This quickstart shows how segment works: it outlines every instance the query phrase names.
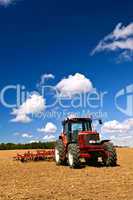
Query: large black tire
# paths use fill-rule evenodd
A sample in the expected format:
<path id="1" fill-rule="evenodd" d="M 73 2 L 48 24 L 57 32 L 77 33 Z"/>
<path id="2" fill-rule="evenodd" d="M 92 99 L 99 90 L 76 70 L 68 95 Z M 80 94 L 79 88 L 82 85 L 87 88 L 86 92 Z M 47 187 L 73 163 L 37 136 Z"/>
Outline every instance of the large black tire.
<path id="1" fill-rule="evenodd" d="M 116 149 L 112 143 L 108 142 L 104 142 L 103 145 L 104 149 L 106 153 L 106 154 L 107 155 L 103 156 L 102 160 L 103 158 L 103 162 L 104 166 L 108 167 L 111 166 L 116 166 L 117 164 L 117 156 Z"/>
<path id="2" fill-rule="evenodd" d="M 80 150 L 78 145 L 76 144 L 69 144 L 68 149 L 68 163 L 71 168 L 79 168 L 80 166 Z"/>
<path id="3" fill-rule="evenodd" d="M 65 157 L 64 159 L 65 151 L 65 147 L 61 139 L 60 139 L 56 142 L 55 151 L 55 160 L 57 165 L 64 165 L 65 163 Z"/>

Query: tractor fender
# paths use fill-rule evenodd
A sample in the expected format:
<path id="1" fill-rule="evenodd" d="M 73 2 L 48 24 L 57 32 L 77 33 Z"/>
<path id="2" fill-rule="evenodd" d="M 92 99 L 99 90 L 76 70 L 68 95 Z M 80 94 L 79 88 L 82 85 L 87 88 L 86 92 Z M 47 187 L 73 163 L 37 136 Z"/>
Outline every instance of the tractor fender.
<path id="1" fill-rule="evenodd" d="M 110 142 L 110 140 L 103 140 L 99 143 L 102 144 L 106 142 Z"/>

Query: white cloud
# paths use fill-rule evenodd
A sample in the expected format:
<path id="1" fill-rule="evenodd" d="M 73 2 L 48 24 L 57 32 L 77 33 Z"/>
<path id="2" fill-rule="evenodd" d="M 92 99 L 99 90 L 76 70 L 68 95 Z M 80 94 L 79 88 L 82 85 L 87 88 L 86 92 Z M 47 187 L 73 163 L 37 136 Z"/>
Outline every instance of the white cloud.
<path id="1" fill-rule="evenodd" d="M 131 126 L 132 125 L 128 122 L 130 121 L 125 121 L 121 123 L 115 120 L 111 121 L 105 122 L 103 126 L 102 125 L 102 130 L 105 132 L 112 133 L 114 133 L 117 132 L 115 133 L 119 132 L 120 133 L 130 130 Z"/>
<path id="2" fill-rule="evenodd" d="M 22 136 L 24 138 L 32 138 L 33 136 L 31 134 L 27 133 L 23 133 Z"/>
<path id="3" fill-rule="evenodd" d="M 124 146 L 133 147 L 133 134 L 132 133 L 128 133 L 128 136 L 127 134 L 123 134 L 123 135 L 119 133 L 117 135 L 113 135 L 109 138 L 113 141 L 114 144 L 120 146 Z"/>
<path id="4" fill-rule="evenodd" d="M 44 128 L 38 129 L 36 130 L 39 132 L 45 133 L 48 134 L 54 134 L 57 130 L 57 129 L 56 125 L 50 122 L 48 122 Z"/>
<path id="5" fill-rule="evenodd" d="M 16 115 L 17 116 L 13 119 L 11 119 L 11 122 L 17 122 L 26 123 L 30 123 L 32 121 L 30 117 L 24 114 L 20 114 Z"/>
<path id="6" fill-rule="evenodd" d="M 28 138 L 32 138 L 33 137 L 32 134 L 28 133 L 23 133 L 17 132 L 12 134 L 14 135 L 12 136 L 18 136 L 16 137 L 20 136 L 18 137 Z"/>
<path id="7" fill-rule="evenodd" d="M 122 122 L 116 121 L 117 120 L 109 121 L 104 123 L 101 130 L 102 130 L 102 133 L 109 133 L 109 138 L 113 140 L 113 141 L 116 145 L 127 146 L 133 146 L 133 118 L 128 118 L 130 119 L 127 119 Z"/>
<path id="8" fill-rule="evenodd" d="M 2 5 L 6 6 L 14 2 L 16 0 L 0 0 L 0 5 Z"/>
<path id="9" fill-rule="evenodd" d="M 114 30 L 112 34 L 111 33 L 109 37 L 112 38 L 119 39 L 122 38 L 120 39 L 126 38 L 130 36 L 133 36 L 133 23 L 130 23 L 130 24 L 126 26 L 122 26 L 122 23 L 118 23 L 118 24 Z"/>
<path id="10" fill-rule="evenodd" d="M 37 94 L 33 94 L 17 109 L 13 109 L 12 114 L 12 115 L 16 115 L 16 117 L 10 121 L 12 122 L 16 122 L 27 123 L 31 122 L 31 118 L 27 115 L 33 114 L 31 115 L 42 113 L 40 112 L 44 111 L 45 107 L 45 100 L 41 95 Z"/>
<path id="11" fill-rule="evenodd" d="M 76 75 L 69 75 L 68 78 L 65 78 L 60 81 L 56 86 L 56 88 L 59 92 L 61 96 L 66 97 L 71 97 L 75 95 L 80 93 L 84 93 L 92 91 L 93 87 L 92 82 L 82 74 L 78 73 L 74 74 Z"/>
<path id="12" fill-rule="evenodd" d="M 14 133 L 13 132 L 13 136 L 20 136 L 20 133 L 18 132 Z"/>
<path id="13" fill-rule="evenodd" d="M 43 138 L 43 140 L 47 142 L 53 141 L 57 140 L 56 139 L 54 135 L 45 135 Z"/>
<path id="14" fill-rule="evenodd" d="M 29 141 L 29 143 L 39 143 L 39 141 L 37 140 L 33 140 Z"/>
<path id="15" fill-rule="evenodd" d="M 115 28 L 112 33 L 111 33 L 103 38 L 98 44 L 94 50 L 93 50 L 91 54 L 93 55 L 98 52 L 105 51 L 113 51 L 120 50 L 119 60 L 120 59 L 124 59 L 128 61 L 131 61 L 133 58 L 133 23 L 130 23 L 130 24 L 126 26 L 122 26 L 122 23 L 119 23 Z"/>

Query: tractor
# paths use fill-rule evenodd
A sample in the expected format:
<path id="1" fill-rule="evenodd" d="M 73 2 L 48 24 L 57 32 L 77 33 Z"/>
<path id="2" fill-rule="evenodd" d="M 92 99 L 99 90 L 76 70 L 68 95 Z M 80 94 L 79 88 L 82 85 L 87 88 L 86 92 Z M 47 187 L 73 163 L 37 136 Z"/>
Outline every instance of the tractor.
<path id="1" fill-rule="evenodd" d="M 111 140 L 100 140 L 100 136 L 98 132 L 94 130 L 93 125 L 93 120 L 90 118 L 67 118 L 62 122 L 63 128 L 63 130 L 56 143 L 55 150 L 55 160 L 57 165 L 64 165 L 68 164 L 71 168 L 79 168 L 81 165 L 83 160 L 88 164 L 94 164 L 94 165 L 98 164 L 99 160 L 102 164 L 102 165 L 107 167 L 112 166 L 116 166 L 117 164 L 117 155 L 116 150 L 114 146 L 110 141 Z M 98 120 L 100 125 L 101 123 L 102 125 L 102 120 Z"/>

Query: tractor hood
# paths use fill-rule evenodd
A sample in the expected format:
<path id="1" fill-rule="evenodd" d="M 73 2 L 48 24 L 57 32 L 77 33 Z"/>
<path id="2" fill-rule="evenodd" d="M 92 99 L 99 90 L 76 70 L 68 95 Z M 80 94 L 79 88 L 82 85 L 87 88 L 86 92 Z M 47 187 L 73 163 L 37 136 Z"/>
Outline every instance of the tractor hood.
<path id="1" fill-rule="evenodd" d="M 95 134 L 99 134 L 95 131 L 81 131 L 80 130 L 79 135 L 87 135 L 90 134 L 88 135 L 92 134 L 90 135 Z"/>
<path id="2" fill-rule="evenodd" d="M 99 143 L 100 140 L 99 133 L 98 133 L 95 131 L 81 131 L 80 133 L 79 131 L 78 138 L 79 144 L 89 145 Z"/>

